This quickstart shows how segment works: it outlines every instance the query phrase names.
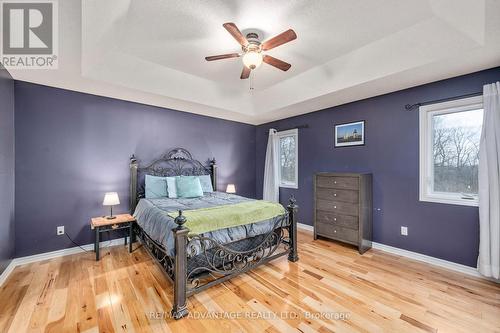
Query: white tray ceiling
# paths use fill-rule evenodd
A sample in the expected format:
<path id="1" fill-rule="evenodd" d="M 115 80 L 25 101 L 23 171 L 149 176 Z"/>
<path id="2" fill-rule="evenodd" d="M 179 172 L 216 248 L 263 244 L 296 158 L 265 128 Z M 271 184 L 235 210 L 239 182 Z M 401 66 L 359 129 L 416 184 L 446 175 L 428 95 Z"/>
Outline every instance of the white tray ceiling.
<path id="1" fill-rule="evenodd" d="M 314 0 L 284 1 L 114 0 L 59 0 L 59 70 L 12 70 L 12 75 L 16 79 L 222 118 L 256 124 L 305 113 L 409 87 L 500 65 L 500 0 Z M 254 91 L 249 90 L 249 80 L 240 80 L 241 59 L 228 59 L 209 63 L 204 60 L 205 56 L 239 51 L 238 45 L 222 26 L 222 22 L 236 22 L 240 30 L 259 29 L 267 39 L 289 28 L 296 30 L 299 39 L 271 50 L 269 54 L 292 64 L 292 68 L 286 73 L 264 64 L 254 72 Z"/>

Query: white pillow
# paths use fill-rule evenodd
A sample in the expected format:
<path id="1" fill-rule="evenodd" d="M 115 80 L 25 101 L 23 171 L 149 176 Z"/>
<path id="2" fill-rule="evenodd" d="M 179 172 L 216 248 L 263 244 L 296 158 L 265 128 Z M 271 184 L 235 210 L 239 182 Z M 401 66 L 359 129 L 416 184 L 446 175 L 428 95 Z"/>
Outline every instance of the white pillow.
<path id="1" fill-rule="evenodd" d="M 178 198 L 177 194 L 176 179 L 175 177 L 166 177 L 167 187 L 168 197 L 171 198 Z"/>

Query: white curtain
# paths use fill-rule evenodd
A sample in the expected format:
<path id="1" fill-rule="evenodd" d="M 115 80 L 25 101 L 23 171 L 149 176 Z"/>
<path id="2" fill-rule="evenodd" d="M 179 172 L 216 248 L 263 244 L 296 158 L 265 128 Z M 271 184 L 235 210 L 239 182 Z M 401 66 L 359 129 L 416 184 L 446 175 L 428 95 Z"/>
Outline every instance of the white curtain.
<path id="1" fill-rule="evenodd" d="M 270 129 L 269 132 L 266 154 L 264 175 L 263 188 L 263 199 L 269 201 L 275 202 L 279 202 L 279 172 L 278 167 L 279 167 L 278 144 L 278 140 L 277 131 L 274 129 Z"/>
<path id="2" fill-rule="evenodd" d="M 499 279 L 500 275 L 500 82 L 483 86 L 484 111 L 482 131 L 480 143 L 479 164 L 479 205 L 480 227 L 480 242 L 478 264 L 478 270 L 482 275 Z"/>

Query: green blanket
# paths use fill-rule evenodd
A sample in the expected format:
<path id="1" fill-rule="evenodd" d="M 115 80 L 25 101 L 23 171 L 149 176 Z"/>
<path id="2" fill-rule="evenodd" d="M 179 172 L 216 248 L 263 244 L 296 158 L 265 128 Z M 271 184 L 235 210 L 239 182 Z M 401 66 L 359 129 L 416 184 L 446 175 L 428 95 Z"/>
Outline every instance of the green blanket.
<path id="1" fill-rule="evenodd" d="M 249 224 L 263 221 L 285 214 L 285 210 L 281 204 L 265 201 L 258 200 L 208 208 L 182 211 L 187 220 L 185 226 L 190 229 L 190 233 L 200 234 L 216 230 L 225 229 L 231 227 Z M 173 212 L 168 212 L 168 215 L 173 218 L 178 217 L 178 211 Z"/>

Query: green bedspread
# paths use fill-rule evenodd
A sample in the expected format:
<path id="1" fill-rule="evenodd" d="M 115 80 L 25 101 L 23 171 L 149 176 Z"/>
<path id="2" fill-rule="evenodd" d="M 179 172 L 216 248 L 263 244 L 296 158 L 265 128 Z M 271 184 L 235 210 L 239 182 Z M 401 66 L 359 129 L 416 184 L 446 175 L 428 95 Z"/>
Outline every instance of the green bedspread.
<path id="1" fill-rule="evenodd" d="M 207 232 L 264 221 L 286 213 L 282 205 L 267 201 L 257 200 L 247 202 L 207 208 L 182 211 L 187 220 L 185 226 L 190 229 L 190 233 L 201 234 Z M 168 212 L 168 215 L 173 218 L 178 217 L 178 211 L 173 212 Z"/>

